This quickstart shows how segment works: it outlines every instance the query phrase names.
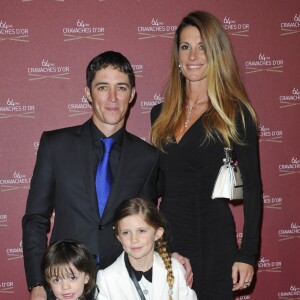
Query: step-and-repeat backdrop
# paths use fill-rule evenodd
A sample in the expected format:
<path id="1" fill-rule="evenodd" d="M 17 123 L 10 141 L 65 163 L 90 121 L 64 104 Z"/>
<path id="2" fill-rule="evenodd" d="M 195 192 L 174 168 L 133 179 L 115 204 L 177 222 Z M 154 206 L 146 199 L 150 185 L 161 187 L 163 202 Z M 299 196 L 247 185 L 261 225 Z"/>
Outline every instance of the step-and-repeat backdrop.
<path id="1" fill-rule="evenodd" d="M 85 69 L 89 61 L 99 53 L 108 50 L 120 51 L 131 61 L 137 80 L 137 99 L 131 111 L 127 126 L 128 130 L 149 142 L 149 112 L 154 105 L 163 101 L 162 88 L 167 79 L 171 46 L 174 32 L 183 16 L 194 10 L 208 10 L 219 18 L 231 39 L 243 79 L 260 121 L 260 151 L 264 206 L 261 251 L 254 291 L 237 296 L 238 300 L 289 299 L 300 299 L 300 203 L 299 199 L 300 187 L 300 71 L 300 0 L 229 0 L 225 1 L 213 0 L 21 0 L 0 0 L 0 185 L 0 298 L 4 300 L 13 299 L 27 299 L 27 292 L 23 264 L 21 224 L 41 133 L 44 131 L 84 123 L 91 115 L 91 109 L 84 95 Z M 237 222 L 237 240 L 241 241 L 243 216 L 242 205 L 234 205 L 232 209 Z"/>

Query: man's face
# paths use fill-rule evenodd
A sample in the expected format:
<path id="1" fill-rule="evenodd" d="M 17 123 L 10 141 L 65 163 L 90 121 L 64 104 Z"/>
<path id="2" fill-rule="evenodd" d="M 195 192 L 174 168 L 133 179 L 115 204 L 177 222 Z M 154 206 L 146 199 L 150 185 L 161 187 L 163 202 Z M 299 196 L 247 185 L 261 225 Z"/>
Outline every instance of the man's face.
<path id="1" fill-rule="evenodd" d="M 87 86 L 85 89 L 86 95 L 89 102 L 91 102 L 93 111 L 93 120 L 95 124 L 106 136 L 110 136 L 117 131 L 124 125 L 126 113 L 127 112 L 129 103 L 133 100 L 135 93 L 135 89 L 130 86 L 128 75 L 110 66 L 96 72 L 95 77 L 91 85 L 91 91 Z"/>

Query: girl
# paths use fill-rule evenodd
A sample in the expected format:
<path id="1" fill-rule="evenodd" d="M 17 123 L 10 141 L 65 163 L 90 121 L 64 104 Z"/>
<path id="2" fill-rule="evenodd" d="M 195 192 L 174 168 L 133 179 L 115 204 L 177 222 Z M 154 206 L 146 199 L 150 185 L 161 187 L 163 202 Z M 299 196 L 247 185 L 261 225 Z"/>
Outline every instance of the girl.
<path id="1" fill-rule="evenodd" d="M 139 198 L 133 198 L 122 202 L 116 212 L 115 216 L 114 225 L 115 235 L 122 245 L 124 251 L 114 263 L 104 270 L 98 271 L 97 281 L 100 291 L 98 296 L 98 300 L 109 299 L 115 300 L 126 299 L 130 300 L 139 299 L 145 300 L 156 299 L 176 300 L 181 299 L 192 300 L 197 299 L 195 292 L 188 287 L 184 278 L 185 272 L 183 266 L 175 259 L 171 257 L 167 250 L 167 246 L 165 238 L 166 222 L 156 207 L 152 202 Z"/>
<path id="2" fill-rule="evenodd" d="M 95 287 L 95 276 L 96 272 L 95 265 L 95 260 L 85 246 L 77 241 L 69 240 L 62 240 L 55 243 L 47 249 L 42 262 L 42 270 L 45 280 L 50 288 L 51 291 L 54 295 L 56 300 L 62 300 L 66 299 L 71 300 L 92 300 L 93 291 Z"/>

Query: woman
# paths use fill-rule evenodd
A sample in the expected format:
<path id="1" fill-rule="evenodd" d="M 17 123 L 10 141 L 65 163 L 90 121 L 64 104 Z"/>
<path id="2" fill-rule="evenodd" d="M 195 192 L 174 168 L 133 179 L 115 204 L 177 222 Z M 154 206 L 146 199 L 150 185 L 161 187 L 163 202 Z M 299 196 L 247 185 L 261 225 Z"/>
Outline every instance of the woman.
<path id="1" fill-rule="evenodd" d="M 197 11 L 191 13 L 184 18 L 176 31 L 172 54 L 170 77 L 166 86 L 163 103 L 153 108 L 151 115 L 153 126 L 151 132 L 151 141 L 160 151 L 160 170 L 161 176 L 159 182 L 162 193 L 162 200 L 160 208 L 170 223 L 172 230 L 172 249 L 189 258 L 191 262 L 194 276 L 193 287 L 199 299 L 208 300 L 214 299 L 221 300 L 232 299 L 233 291 L 249 287 L 252 283 L 259 245 L 261 210 L 261 185 L 257 139 L 257 120 L 240 77 L 230 43 L 226 33 L 217 19 L 208 12 Z M 211 199 L 215 179 L 223 163 L 224 147 L 232 146 L 234 155 L 238 161 L 244 182 L 244 220 L 243 239 L 240 249 L 237 248 L 234 220 L 226 199 Z"/>

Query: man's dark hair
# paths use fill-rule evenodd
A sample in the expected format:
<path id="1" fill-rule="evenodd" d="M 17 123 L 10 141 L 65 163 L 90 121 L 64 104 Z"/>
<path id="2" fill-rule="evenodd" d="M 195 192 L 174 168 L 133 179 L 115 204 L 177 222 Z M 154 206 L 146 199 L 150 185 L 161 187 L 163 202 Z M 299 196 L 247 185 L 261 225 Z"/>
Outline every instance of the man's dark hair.
<path id="1" fill-rule="evenodd" d="M 120 53 L 118 52 L 111 51 L 107 51 L 100 54 L 94 58 L 92 60 L 88 65 L 86 71 L 86 80 L 87 86 L 91 91 L 91 85 L 97 71 L 104 69 L 108 67 L 111 67 L 120 71 L 128 75 L 129 80 L 131 87 L 131 88 L 135 87 L 135 76 L 132 68 L 130 63 L 127 58 Z"/>

